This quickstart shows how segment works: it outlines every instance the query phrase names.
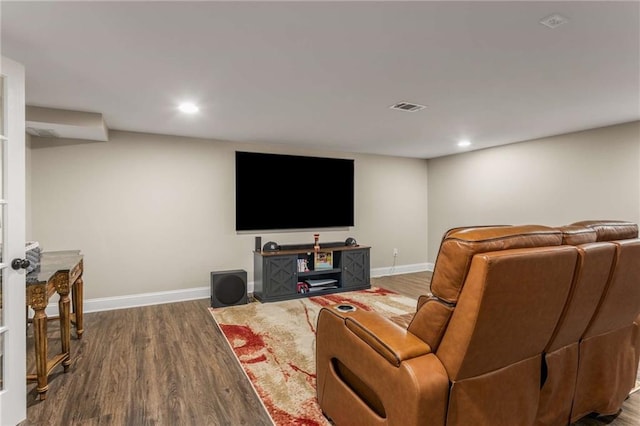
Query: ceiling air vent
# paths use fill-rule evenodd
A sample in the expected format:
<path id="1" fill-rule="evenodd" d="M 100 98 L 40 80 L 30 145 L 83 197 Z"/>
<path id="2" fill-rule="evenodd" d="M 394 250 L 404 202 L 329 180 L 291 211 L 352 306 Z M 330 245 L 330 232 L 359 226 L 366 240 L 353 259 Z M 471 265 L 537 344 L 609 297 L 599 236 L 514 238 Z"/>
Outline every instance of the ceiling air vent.
<path id="1" fill-rule="evenodd" d="M 542 24 L 552 29 L 554 29 L 563 24 L 569 21 L 568 20 L 568 19 L 561 15 L 557 14 L 553 14 L 539 21 Z"/>
<path id="2" fill-rule="evenodd" d="M 59 138 L 60 136 L 55 130 L 51 129 L 44 129 L 32 127 L 26 127 L 26 132 L 30 134 L 31 135 L 46 138 Z"/>
<path id="3" fill-rule="evenodd" d="M 425 106 L 413 103 L 405 102 L 400 102 L 391 106 L 390 108 L 393 109 L 404 111 L 413 112 L 421 110 L 425 108 Z"/>

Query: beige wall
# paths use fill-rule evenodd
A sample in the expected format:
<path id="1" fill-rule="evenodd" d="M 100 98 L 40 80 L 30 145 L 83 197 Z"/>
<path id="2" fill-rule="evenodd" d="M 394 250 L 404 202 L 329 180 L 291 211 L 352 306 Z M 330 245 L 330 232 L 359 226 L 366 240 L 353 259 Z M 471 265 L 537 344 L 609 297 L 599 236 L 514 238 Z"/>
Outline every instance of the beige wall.
<path id="1" fill-rule="evenodd" d="M 356 226 L 350 229 L 326 231 L 320 230 L 320 241 L 343 241 L 348 236 L 354 236 L 359 243 L 372 246 L 371 268 L 391 267 L 393 263 L 393 248 L 399 248 L 398 265 L 424 264 L 427 257 L 427 172 L 425 160 L 365 155 L 350 155 L 244 144 L 116 131 L 112 131 L 108 142 L 33 140 L 30 152 L 31 209 L 32 221 L 30 237 L 38 241 L 45 250 L 81 249 L 85 255 L 85 295 L 87 299 L 209 286 L 210 271 L 237 269 L 247 269 L 249 282 L 253 280 L 253 260 L 254 234 L 235 233 L 234 180 L 234 153 L 236 149 L 297 154 L 332 156 L 355 159 L 356 184 Z M 273 240 L 281 244 L 313 242 L 313 230 L 302 232 L 261 234 L 263 241 Z"/>
<path id="2" fill-rule="evenodd" d="M 640 121 L 620 125 L 428 160 L 356 154 L 351 155 L 274 146 L 254 145 L 116 131 L 110 133 L 110 142 L 51 141 L 34 138 L 27 150 L 27 238 L 37 240 L 45 250 L 80 249 L 86 254 L 86 299 L 208 286 L 210 271 L 244 268 L 251 282 L 253 278 L 252 253 L 255 234 L 234 232 L 234 151 L 241 150 L 354 158 L 356 175 L 356 226 L 345 230 L 319 230 L 321 241 L 341 241 L 352 235 L 362 244 L 372 245 L 372 269 L 393 266 L 393 248 L 398 248 L 397 267 L 434 262 L 442 233 L 452 226 L 509 223 L 535 223 L 559 225 L 579 220 L 598 218 L 640 221 Z M 273 240 L 281 244 L 312 242 L 314 230 L 282 233 L 261 233 L 263 241 Z"/>
<path id="3" fill-rule="evenodd" d="M 446 230 L 454 226 L 492 224 L 520 224 L 531 223 L 551 225 L 562 225 L 581 220 L 596 219 L 616 219 L 640 222 L 640 121 L 552 137 L 494 148 L 428 160 L 428 190 L 429 198 L 428 221 L 429 229 L 428 256 L 431 262 L 435 260 L 441 237 Z"/>

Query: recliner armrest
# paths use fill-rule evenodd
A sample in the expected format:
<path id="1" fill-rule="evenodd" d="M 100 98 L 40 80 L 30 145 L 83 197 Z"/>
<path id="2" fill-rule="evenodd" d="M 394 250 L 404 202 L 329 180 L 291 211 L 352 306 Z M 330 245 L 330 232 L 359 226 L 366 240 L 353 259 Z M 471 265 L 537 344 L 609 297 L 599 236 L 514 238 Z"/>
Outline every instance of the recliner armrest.
<path id="1" fill-rule="evenodd" d="M 420 310 L 420 309 L 425 303 L 434 298 L 431 294 L 427 294 L 429 295 L 420 295 L 418 299 L 416 310 L 416 312 Z"/>
<path id="2" fill-rule="evenodd" d="M 411 333 L 385 318 L 373 312 L 359 311 L 361 310 L 343 315 L 337 314 L 343 317 L 345 322 L 345 326 L 359 338 L 383 357 L 390 363 L 396 367 L 400 366 L 402 361 L 431 353 L 431 349 L 429 345 Z"/>

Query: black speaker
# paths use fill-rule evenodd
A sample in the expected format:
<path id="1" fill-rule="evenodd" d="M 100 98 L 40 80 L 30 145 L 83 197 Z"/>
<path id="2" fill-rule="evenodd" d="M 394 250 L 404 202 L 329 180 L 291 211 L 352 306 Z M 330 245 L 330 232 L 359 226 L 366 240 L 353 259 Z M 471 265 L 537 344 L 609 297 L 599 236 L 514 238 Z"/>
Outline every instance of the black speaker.
<path id="1" fill-rule="evenodd" d="M 211 272 L 211 307 L 223 307 L 237 305 L 246 304 L 248 300 L 247 293 L 247 272 L 244 270 L 230 270 L 224 271 Z"/>
<path id="2" fill-rule="evenodd" d="M 274 252 L 279 250 L 280 248 L 277 243 L 273 242 L 274 241 L 270 241 L 266 243 L 265 243 L 262 249 L 262 251 L 267 252 Z"/>
<path id="3" fill-rule="evenodd" d="M 255 251 L 257 252 L 261 251 L 262 245 L 261 241 L 261 237 L 260 236 L 256 236 L 255 239 Z"/>

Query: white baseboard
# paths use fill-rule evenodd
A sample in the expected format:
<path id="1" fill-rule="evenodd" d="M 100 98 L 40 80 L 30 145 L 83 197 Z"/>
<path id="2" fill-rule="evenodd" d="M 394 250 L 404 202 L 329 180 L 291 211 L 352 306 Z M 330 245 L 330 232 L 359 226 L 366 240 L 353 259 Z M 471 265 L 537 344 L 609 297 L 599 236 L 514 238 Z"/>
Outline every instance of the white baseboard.
<path id="1" fill-rule="evenodd" d="M 86 299 L 83 305 L 85 313 L 113 310 L 137 307 L 201 299 L 206 299 L 210 297 L 210 289 L 208 286 L 195 288 L 158 292 L 120 296 L 90 299 Z M 49 303 L 45 311 L 48 316 L 58 316 L 58 308 L 57 301 Z"/>
<path id="2" fill-rule="evenodd" d="M 193 300 L 210 298 L 210 286 L 158 292 L 111 297 L 88 299 L 84 300 L 84 312 L 86 313 L 121 309 L 153 305 Z M 422 264 L 405 265 L 401 265 L 393 267 L 376 268 L 371 270 L 371 277 L 376 277 L 409 273 L 425 271 L 433 271 L 433 263 L 420 263 Z M 46 309 L 47 316 L 58 316 L 58 309 L 57 300 L 49 304 Z M 254 288 L 254 283 L 252 281 L 247 283 L 247 290 L 248 294 L 253 294 Z"/>
<path id="3" fill-rule="evenodd" d="M 428 262 L 426 263 L 415 264 L 409 265 L 402 265 L 389 267 L 375 268 L 371 270 L 371 277 L 377 277 L 410 273 L 426 271 L 433 271 L 433 263 Z"/>

